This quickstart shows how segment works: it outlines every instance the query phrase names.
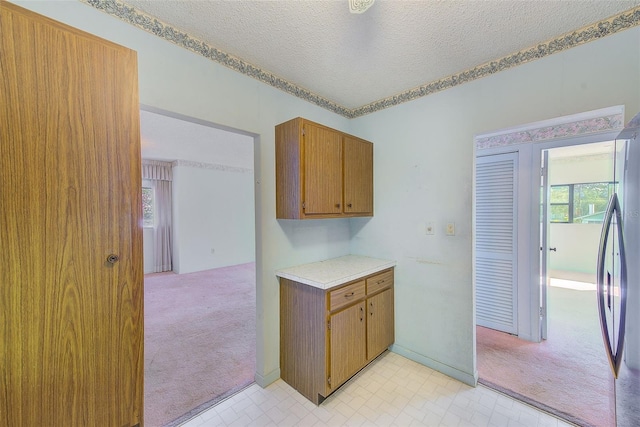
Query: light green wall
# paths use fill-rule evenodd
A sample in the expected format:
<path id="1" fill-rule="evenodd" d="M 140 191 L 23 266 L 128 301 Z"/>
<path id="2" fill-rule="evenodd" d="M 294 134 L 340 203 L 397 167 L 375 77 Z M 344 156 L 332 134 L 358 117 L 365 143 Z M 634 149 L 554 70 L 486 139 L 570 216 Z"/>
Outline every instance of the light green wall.
<path id="1" fill-rule="evenodd" d="M 68 1 L 42 2 L 15 2 L 61 21 L 137 50 L 140 74 L 140 99 L 143 104 L 247 131 L 256 135 L 256 222 L 258 334 L 257 351 L 257 379 L 262 385 L 277 378 L 279 372 L 278 283 L 273 271 L 283 267 L 343 255 L 349 252 L 397 260 L 396 317 L 397 351 L 472 383 L 475 371 L 471 238 L 473 134 L 623 103 L 630 114 L 640 108 L 640 32 L 637 28 L 522 66 L 351 121 L 230 70 L 155 37 L 81 3 Z M 275 220 L 275 190 L 274 125 L 298 115 L 368 139 L 375 143 L 375 217 L 371 219 L 299 221 Z M 450 221 L 456 224 L 456 236 L 444 236 L 444 224 Z M 424 236 L 424 222 L 436 223 L 436 235 Z"/>
<path id="2" fill-rule="evenodd" d="M 174 272 L 182 274 L 251 262 L 255 260 L 253 172 L 228 171 L 190 165 L 179 164 L 173 167 L 173 262 Z"/>
<path id="3" fill-rule="evenodd" d="M 475 375 L 472 263 L 472 225 L 473 139 L 475 135 L 538 121 L 616 105 L 625 105 L 627 120 L 640 109 L 640 30 L 636 28 L 423 98 L 353 120 L 350 131 L 375 142 L 375 216 L 371 221 L 352 220 L 351 252 L 397 260 L 396 301 L 396 351 L 463 379 Z M 424 222 L 435 222 L 436 234 L 430 237 L 424 233 Z M 444 230 L 447 222 L 456 222 L 456 236 L 446 236 Z M 519 165 L 526 168 L 534 165 Z"/>
<path id="4" fill-rule="evenodd" d="M 582 280 L 595 284 L 598 248 L 601 234 L 602 224 L 573 224 L 555 223 L 550 225 L 549 242 L 549 247 L 556 248 L 556 252 L 550 252 L 549 261 L 550 276 L 560 278 Z"/>
<path id="5" fill-rule="evenodd" d="M 604 154 L 575 157 L 571 157 L 549 158 L 549 185 L 558 185 L 584 183 L 607 182 L 612 181 L 614 176 L 613 164 L 614 166 L 613 148 L 611 148 L 609 154 Z"/>
<path id="6" fill-rule="evenodd" d="M 549 246 L 556 248 L 555 252 L 550 252 L 549 261 L 550 274 L 554 277 L 587 280 L 591 283 L 595 283 L 596 272 L 597 252 L 602 224 L 586 224 L 574 223 L 570 224 L 558 223 L 551 223 L 549 229 Z M 572 157 L 550 158 L 549 163 L 549 185 L 602 182 L 613 181 L 613 153 L 607 155 L 603 154 L 580 157 Z M 576 275 L 570 273 L 581 273 Z"/>

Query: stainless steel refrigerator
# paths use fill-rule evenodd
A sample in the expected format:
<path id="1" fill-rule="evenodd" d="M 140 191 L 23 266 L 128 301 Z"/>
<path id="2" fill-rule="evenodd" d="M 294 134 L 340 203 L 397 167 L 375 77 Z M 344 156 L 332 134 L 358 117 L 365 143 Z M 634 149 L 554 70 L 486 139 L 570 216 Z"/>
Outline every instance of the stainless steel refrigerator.
<path id="1" fill-rule="evenodd" d="M 611 368 L 611 381 L 615 382 L 615 407 L 616 425 L 622 427 L 633 427 L 640 426 L 640 112 L 625 127 L 615 140 L 614 171 L 615 192 L 611 197 L 604 219 L 598 256 L 597 275 L 597 300 L 605 352 Z"/>

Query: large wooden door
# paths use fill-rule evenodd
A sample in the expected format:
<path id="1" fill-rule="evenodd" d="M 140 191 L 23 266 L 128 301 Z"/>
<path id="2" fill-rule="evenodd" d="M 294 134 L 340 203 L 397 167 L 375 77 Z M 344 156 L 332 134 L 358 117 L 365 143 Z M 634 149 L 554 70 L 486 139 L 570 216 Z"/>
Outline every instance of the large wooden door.
<path id="1" fill-rule="evenodd" d="M 136 52 L 76 30 L 0 0 L 0 426 L 131 426 L 143 423 L 143 287 L 140 181 L 139 113 Z"/>

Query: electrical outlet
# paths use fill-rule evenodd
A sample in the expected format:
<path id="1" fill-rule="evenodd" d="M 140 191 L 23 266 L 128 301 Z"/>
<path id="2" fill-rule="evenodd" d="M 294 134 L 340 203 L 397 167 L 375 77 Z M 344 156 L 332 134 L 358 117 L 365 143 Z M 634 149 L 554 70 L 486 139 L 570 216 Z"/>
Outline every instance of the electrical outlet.
<path id="1" fill-rule="evenodd" d="M 425 234 L 428 235 L 434 235 L 435 231 L 434 225 L 433 222 L 427 222 L 425 228 Z"/>
<path id="2" fill-rule="evenodd" d="M 451 236 L 455 235 L 455 223 L 451 222 L 446 224 L 446 235 Z"/>

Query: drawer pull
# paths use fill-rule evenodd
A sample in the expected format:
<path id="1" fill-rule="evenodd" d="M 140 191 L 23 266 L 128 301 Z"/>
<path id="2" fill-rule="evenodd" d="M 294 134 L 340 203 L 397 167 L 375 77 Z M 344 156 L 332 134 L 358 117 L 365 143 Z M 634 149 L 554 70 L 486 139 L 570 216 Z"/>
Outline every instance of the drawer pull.
<path id="1" fill-rule="evenodd" d="M 379 280 L 375 283 L 377 284 L 380 284 L 385 282 L 385 279 L 381 279 L 383 280 Z"/>
<path id="2" fill-rule="evenodd" d="M 354 292 L 350 292 L 350 293 L 344 295 L 345 298 L 349 298 L 354 296 L 355 293 Z"/>

